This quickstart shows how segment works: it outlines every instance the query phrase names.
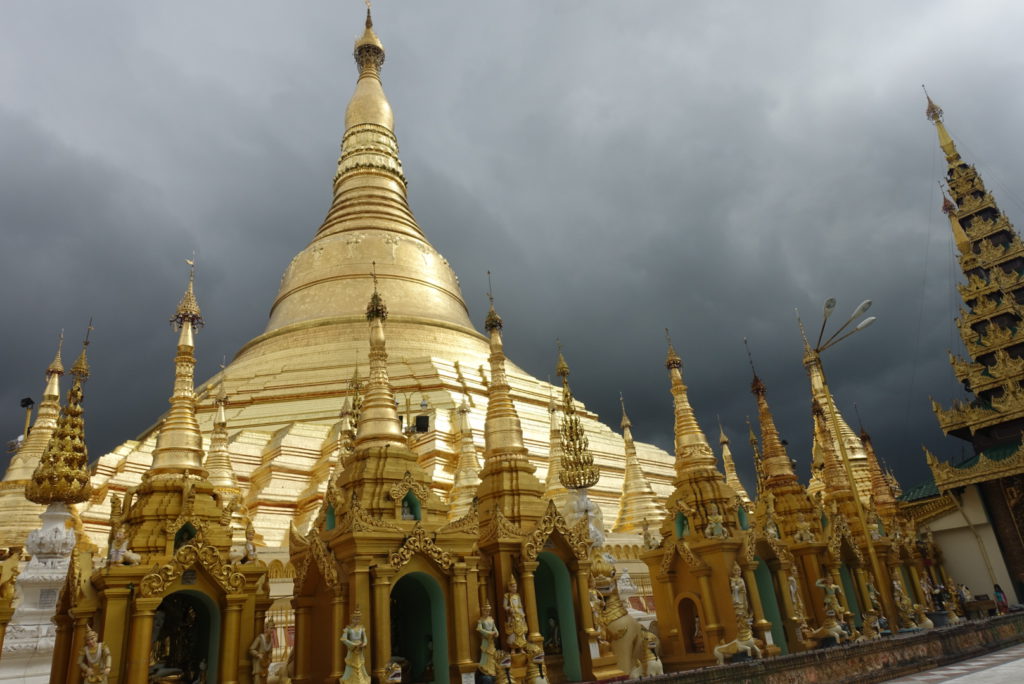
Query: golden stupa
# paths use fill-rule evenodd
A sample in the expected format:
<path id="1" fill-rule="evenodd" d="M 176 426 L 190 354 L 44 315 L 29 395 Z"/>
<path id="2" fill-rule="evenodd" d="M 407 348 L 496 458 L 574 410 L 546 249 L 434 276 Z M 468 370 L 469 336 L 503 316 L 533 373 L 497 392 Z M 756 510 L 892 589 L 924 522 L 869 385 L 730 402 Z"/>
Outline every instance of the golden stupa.
<path id="1" fill-rule="evenodd" d="M 171 408 L 142 434 L 100 457 L 89 482 L 76 482 L 84 533 L 107 554 L 105 562 L 79 549 L 58 605 L 56 673 L 76 679 L 96 630 L 116 663 L 112 681 L 145 681 L 154 667 L 220 674 L 220 681 L 261 682 L 288 671 L 296 682 L 466 681 L 498 677 L 533 682 L 545 672 L 552 682 L 608 679 L 709 665 L 741 652 L 774 655 L 880 634 L 879 621 L 913 624 L 909 603 L 929 603 L 922 581 L 951 584 L 934 543 L 918 538 L 915 520 L 900 507 L 868 441 L 854 434 L 835 407 L 818 354 L 808 343 L 803 355 L 811 386 L 816 475 L 810 488 L 799 483 L 772 416 L 764 382 L 753 378 L 761 445 L 750 430 L 758 483 L 753 501 L 738 479 L 727 438 L 720 436 L 724 473 L 690 402 L 681 357 L 669 340 L 665 364 L 674 411 L 674 455 L 634 440 L 624 401 L 620 436 L 574 398 L 561 349 L 555 365 L 561 388 L 532 377 L 508 360 L 493 299 L 481 333 L 473 326 L 451 265 L 427 241 L 409 208 L 393 118 L 380 78 L 385 53 L 368 14 L 354 53 L 359 76 L 348 108 L 330 210 L 311 242 L 286 268 L 265 329 L 214 377 L 194 387 L 195 332 L 202 324 L 192 274 L 172 322 L 179 331 Z M 56 429 L 58 359 L 51 368 L 38 433 Z M 15 473 L 30 472 L 48 451 L 26 443 Z M 9 606 L 0 600 L 0 632 Z"/>
<path id="2" fill-rule="evenodd" d="M 409 207 L 392 112 L 382 85 L 383 46 L 370 25 L 354 48 L 359 77 L 348 107 L 330 209 L 310 243 L 287 265 L 265 330 L 245 345 L 222 371 L 197 387 L 197 417 L 204 436 L 211 433 L 217 413 L 217 396 L 226 395 L 227 453 L 243 495 L 241 504 L 268 547 L 283 547 L 291 524 L 305 530 L 322 501 L 330 469 L 337 459 L 337 428 L 345 401 L 366 378 L 365 303 L 373 290 L 373 271 L 389 303 L 389 370 L 405 431 L 411 431 L 410 445 L 427 470 L 438 493 L 445 496 L 454 484 L 460 456 L 467 448 L 466 438 L 482 428 L 487 404 L 489 341 L 471 323 L 457 277 L 446 259 L 431 245 Z M 159 421 L 151 428 L 99 458 L 94 485 L 108 495 L 83 507 L 81 514 L 87 530 L 98 544 L 109 535 L 109 496 L 136 485 L 150 462 Z M 507 373 L 512 396 L 522 421 L 525 442 L 542 479 L 548 463 L 551 386 L 509 362 Z M 607 520 L 615 521 L 626 472 L 623 438 L 581 405 L 578 409 L 603 476 L 590 496 L 601 505 Z M 636 458 L 655 493 L 667 496 L 671 480 L 671 456 L 651 445 L 635 442 Z M 464 403 L 470 410 L 462 416 L 458 411 Z"/>

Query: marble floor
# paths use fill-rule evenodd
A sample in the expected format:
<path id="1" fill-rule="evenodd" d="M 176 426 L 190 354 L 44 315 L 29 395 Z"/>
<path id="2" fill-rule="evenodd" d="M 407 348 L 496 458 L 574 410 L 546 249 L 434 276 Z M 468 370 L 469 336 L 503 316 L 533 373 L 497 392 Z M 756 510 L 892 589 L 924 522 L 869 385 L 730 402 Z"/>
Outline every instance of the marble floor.
<path id="1" fill-rule="evenodd" d="M 1021 684 L 1024 680 L 1024 644 L 1015 646 L 957 663 L 893 680 L 889 680 L 888 684 L 954 682 L 958 684 Z"/>

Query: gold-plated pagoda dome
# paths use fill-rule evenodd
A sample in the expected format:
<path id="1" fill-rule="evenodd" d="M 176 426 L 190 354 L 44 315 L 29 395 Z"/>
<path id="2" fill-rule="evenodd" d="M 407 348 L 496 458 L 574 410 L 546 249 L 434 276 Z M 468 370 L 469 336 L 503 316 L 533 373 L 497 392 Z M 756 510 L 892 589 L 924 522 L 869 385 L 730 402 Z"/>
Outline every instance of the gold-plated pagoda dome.
<path id="1" fill-rule="evenodd" d="M 89 341 L 87 332 L 82 349 L 71 370 L 74 379 L 67 396 L 67 403 L 60 411 L 56 427 L 25 491 L 26 499 L 39 504 L 63 503 L 68 504 L 88 501 L 92 491 L 88 466 L 88 455 L 85 439 L 84 410 L 82 406 L 83 395 L 82 384 L 90 377 L 86 351 Z M 51 378 L 57 375 L 56 369 L 61 368 L 58 355 L 51 367 Z"/>
<path id="2" fill-rule="evenodd" d="M 333 187 L 333 202 L 313 241 L 293 259 L 283 276 L 265 333 L 243 348 L 236 362 L 271 353 L 292 353 L 304 348 L 338 341 L 338 331 L 331 326 L 351 324 L 361 312 L 365 290 L 358 281 L 368 281 L 371 262 L 376 262 L 378 278 L 386 285 L 395 321 L 403 325 L 439 326 L 481 338 L 474 330 L 455 275 L 446 260 L 428 243 L 408 204 L 406 182 L 399 155 L 392 110 L 382 86 L 381 71 L 386 53 L 368 14 L 364 34 L 355 42 L 354 55 L 359 77 L 345 113 L 345 131 Z"/>

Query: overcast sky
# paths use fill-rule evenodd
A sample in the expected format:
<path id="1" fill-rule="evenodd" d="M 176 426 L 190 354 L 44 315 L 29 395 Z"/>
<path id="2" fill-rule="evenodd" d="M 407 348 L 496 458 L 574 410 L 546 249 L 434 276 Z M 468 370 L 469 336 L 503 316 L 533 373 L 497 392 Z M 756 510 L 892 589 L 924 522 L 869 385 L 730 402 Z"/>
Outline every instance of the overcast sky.
<path id="1" fill-rule="evenodd" d="M 960 394 L 945 353 L 962 347 L 954 330 L 957 271 L 937 185 L 945 170 L 920 86 L 927 84 L 964 156 L 977 165 L 1010 220 L 1024 221 L 1024 166 L 1018 142 L 1024 111 L 1020 38 L 1024 6 L 1016 2 L 577 2 L 381 2 L 374 4 L 375 27 L 387 51 L 383 82 L 393 107 L 413 211 L 427 236 L 458 272 L 473 319 L 482 327 L 489 268 L 511 358 L 540 378 L 553 374 L 555 337 L 563 339 L 577 396 L 612 425 L 618 425 L 618 393 L 624 392 L 637 438 L 671 448 L 672 413 L 665 368 L 663 327 L 671 328 L 699 420 L 714 440 L 721 415 L 748 487 L 753 483 L 744 417 L 756 415 L 743 339 L 747 336 L 781 432 L 805 477 L 810 457 L 810 401 L 794 307 L 816 328 L 825 296 L 838 297 L 840 321 L 863 298 L 873 298 L 877 324 L 826 353 L 825 365 L 841 410 L 855 427 L 854 402 L 881 455 L 908 487 L 926 476 L 921 444 L 954 461 L 963 457 L 964 443 L 943 437 L 930 410 L 929 395 L 946 404 Z M 0 26 L 0 225 L 3 231 L 0 429 L 5 440 L 21 432 L 20 397 L 39 399 L 58 330 L 66 329 L 68 367 L 90 315 L 96 316 L 85 410 L 92 458 L 141 432 L 165 409 L 172 382 L 175 337 L 167 325 L 185 283 L 184 259 L 199 250 L 198 294 L 208 324 L 197 340 L 201 380 L 262 330 L 283 269 L 312 237 L 327 210 L 345 108 L 357 75 L 350 52 L 364 20 L 362 2 L 5 2 Z"/>

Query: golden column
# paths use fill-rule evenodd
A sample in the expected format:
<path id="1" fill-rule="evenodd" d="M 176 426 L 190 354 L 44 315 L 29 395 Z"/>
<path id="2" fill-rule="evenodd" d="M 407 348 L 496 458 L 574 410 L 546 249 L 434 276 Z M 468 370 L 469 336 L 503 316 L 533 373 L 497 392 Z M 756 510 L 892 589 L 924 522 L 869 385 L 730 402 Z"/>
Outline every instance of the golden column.
<path id="1" fill-rule="evenodd" d="M 451 580 L 451 586 L 454 608 L 455 649 L 456 653 L 455 664 L 461 674 L 474 671 L 475 666 L 470 653 L 470 634 L 472 629 L 469 619 L 469 594 L 467 580 L 468 568 L 464 562 L 455 563 Z"/>
<path id="2" fill-rule="evenodd" d="M 539 561 L 531 561 L 523 560 L 521 564 L 521 582 L 523 587 L 524 607 L 526 613 L 528 629 L 528 640 L 538 644 L 543 644 L 543 638 L 539 631 L 539 622 L 534 579 L 536 570 L 539 565 Z"/>
<path id="3" fill-rule="evenodd" d="M 311 635 L 313 627 L 311 616 L 312 605 L 315 603 L 316 599 L 312 597 L 295 598 L 293 603 L 295 613 L 296 633 L 299 637 L 296 642 L 295 664 L 293 682 L 310 682 L 311 653 L 310 648 L 311 640 L 305 635 Z"/>
<path id="4" fill-rule="evenodd" d="M 152 640 L 152 631 L 154 615 L 162 600 L 162 598 L 136 598 L 134 602 L 131 617 L 131 630 L 125 682 L 129 684 L 139 683 L 148 681 Z"/>
<path id="5" fill-rule="evenodd" d="M 240 656 L 241 649 L 247 648 L 248 644 L 241 644 L 241 630 L 242 614 L 246 598 L 246 594 L 229 594 L 226 598 L 227 603 L 224 616 L 224 623 L 221 646 L 220 679 L 221 684 L 235 684 L 238 680 Z"/>
<path id="6" fill-rule="evenodd" d="M 346 606 L 345 593 L 348 585 L 340 583 L 335 588 L 335 592 L 332 598 L 332 634 L 340 635 L 346 624 Z M 331 650 L 331 659 L 332 665 L 330 678 L 335 679 L 340 678 L 344 672 L 344 660 L 343 645 L 340 638 L 333 638 Z"/>
<path id="7" fill-rule="evenodd" d="M 755 618 L 754 627 L 759 631 L 762 638 L 771 628 L 771 623 L 766 620 L 756 579 L 755 572 L 756 565 L 748 564 L 743 564 L 742 569 L 743 577 L 746 583 L 750 598 Z"/>
<path id="8" fill-rule="evenodd" d="M 373 631 L 370 638 L 374 647 L 373 674 L 379 681 L 384 682 L 384 670 L 391 658 L 390 599 L 391 583 L 394 572 L 375 565 L 373 570 Z"/>
<path id="9" fill-rule="evenodd" d="M 697 577 L 701 592 L 701 598 L 707 620 L 703 630 L 708 637 L 705 641 L 707 649 L 720 639 L 724 632 L 724 627 L 719 621 L 710 582 L 711 568 L 701 568 L 693 571 Z"/>

